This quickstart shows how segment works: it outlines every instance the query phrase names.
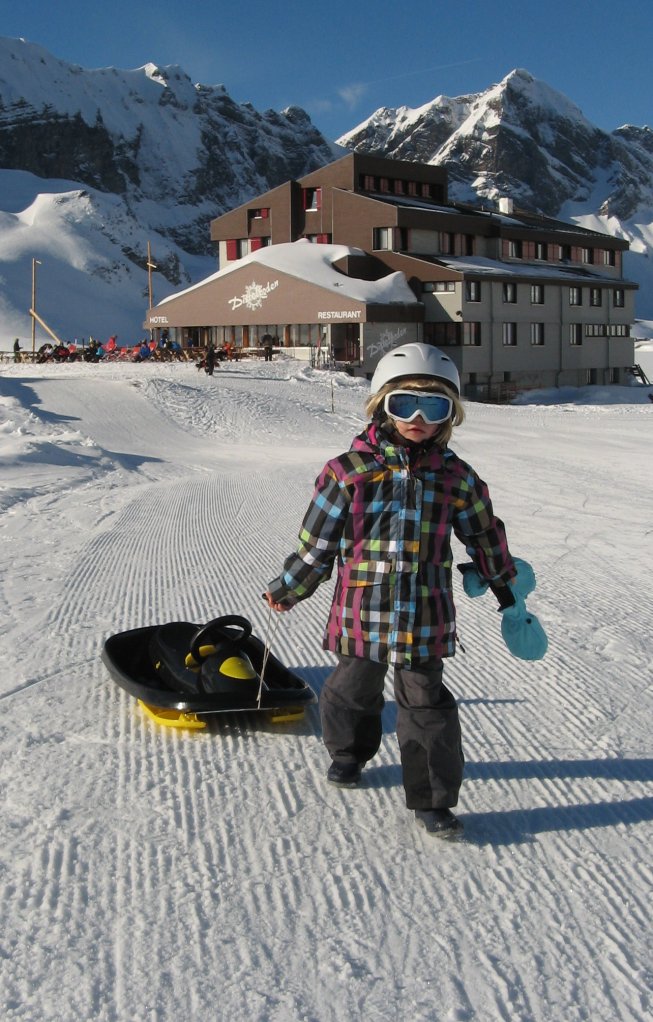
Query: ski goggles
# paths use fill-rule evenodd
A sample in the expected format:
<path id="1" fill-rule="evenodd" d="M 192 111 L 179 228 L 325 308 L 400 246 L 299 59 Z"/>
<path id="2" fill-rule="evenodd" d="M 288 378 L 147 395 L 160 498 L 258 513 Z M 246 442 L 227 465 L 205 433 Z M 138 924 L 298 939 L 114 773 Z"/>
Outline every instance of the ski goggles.
<path id="1" fill-rule="evenodd" d="M 384 401 L 384 409 L 391 418 L 405 422 L 410 422 L 418 416 L 422 417 L 425 422 L 432 425 L 446 421 L 450 418 L 453 407 L 453 402 L 451 398 L 442 394 L 422 391 L 404 390 L 395 390 L 386 395 Z"/>

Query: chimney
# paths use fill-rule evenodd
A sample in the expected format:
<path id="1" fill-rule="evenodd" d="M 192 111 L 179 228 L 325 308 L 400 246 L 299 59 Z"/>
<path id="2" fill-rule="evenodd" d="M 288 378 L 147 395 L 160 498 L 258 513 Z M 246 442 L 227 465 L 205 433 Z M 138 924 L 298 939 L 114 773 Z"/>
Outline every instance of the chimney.
<path id="1" fill-rule="evenodd" d="M 514 203 L 513 199 L 503 196 L 498 199 L 498 208 L 500 212 L 505 214 L 510 215 L 514 212 Z"/>

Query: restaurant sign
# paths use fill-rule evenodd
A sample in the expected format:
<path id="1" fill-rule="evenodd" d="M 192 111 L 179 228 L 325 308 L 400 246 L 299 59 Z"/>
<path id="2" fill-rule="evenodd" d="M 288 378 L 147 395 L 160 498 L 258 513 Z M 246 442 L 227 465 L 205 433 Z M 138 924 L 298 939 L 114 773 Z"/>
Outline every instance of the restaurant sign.
<path id="1" fill-rule="evenodd" d="M 361 316 L 361 310 L 346 310 L 344 311 L 318 311 L 317 316 L 318 320 L 334 321 L 341 320 L 358 320 Z"/>

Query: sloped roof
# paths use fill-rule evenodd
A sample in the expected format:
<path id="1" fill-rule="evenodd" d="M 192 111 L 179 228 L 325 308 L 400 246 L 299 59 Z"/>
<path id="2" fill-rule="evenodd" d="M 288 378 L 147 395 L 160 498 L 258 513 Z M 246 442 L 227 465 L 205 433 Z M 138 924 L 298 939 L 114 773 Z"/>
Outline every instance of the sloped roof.
<path id="1" fill-rule="evenodd" d="M 404 274 L 398 271 L 373 281 L 348 276 L 334 266 L 336 262 L 351 256 L 366 256 L 363 250 L 342 245 L 314 244 L 303 239 L 295 242 L 272 245 L 258 250 L 232 263 L 194 285 L 167 297 L 157 304 L 157 308 L 212 283 L 222 280 L 235 272 L 252 265 L 259 265 L 326 289 L 332 293 L 336 287 L 340 296 L 369 304 L 415 304 L 416 297 L 408 285 Z"/>

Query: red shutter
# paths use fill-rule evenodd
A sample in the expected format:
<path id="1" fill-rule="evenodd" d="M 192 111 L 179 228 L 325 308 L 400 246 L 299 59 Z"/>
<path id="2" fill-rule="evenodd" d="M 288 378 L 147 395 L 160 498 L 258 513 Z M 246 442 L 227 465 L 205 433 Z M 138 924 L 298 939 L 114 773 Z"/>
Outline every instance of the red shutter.
<path id="1" fill-rule="evenodd" d="M 266 219 L 269 217 L 269 208 L 263 208 L 260 210 L 260 214 L 261 218 Z"/>
<path id="2" fill-rule="evenodd" d="M 261 249 L 263 246 L 263 239 L 259 237 L 255 237 L 250 239 L 250 251 L 255 251 Z"/>
<path id="3" fill-rule="evenodd" d="M 237 240 L 233 239 L 229 239 L 226 243 L 227 259 L 230 260 L 234 260 L 238 258 Z"/>

